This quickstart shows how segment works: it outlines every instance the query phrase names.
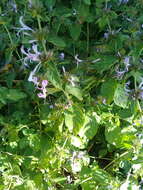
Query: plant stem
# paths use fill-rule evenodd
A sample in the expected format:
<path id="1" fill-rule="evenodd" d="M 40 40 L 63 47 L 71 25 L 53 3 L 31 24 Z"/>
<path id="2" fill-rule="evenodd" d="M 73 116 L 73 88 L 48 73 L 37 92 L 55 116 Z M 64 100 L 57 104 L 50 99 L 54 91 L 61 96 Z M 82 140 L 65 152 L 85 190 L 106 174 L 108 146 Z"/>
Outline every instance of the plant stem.
<path id="1" fill-rule="evenodd" d="M 104 171 L 106 169 L 111 165 L 122 157 L 129 153 L 130 152 L 124 152 L 124 153 L 120 155 L 121 156 L 115 159 L 107 165 L 104 167 Z"/>
<path id="2" fill-rule="evenodd" d="M 47 53 L 45 42 L 43 38 L 42 40 L 42 45 L 44 50 L 45 56 Z M 41 22 L 39 16 L 37 16 L 38 26 L 39 26 L 39 30 L 42 31 Z"/>
<path id="3" fill-rule="evenodd" d="M 4 23 L 3 25 L 8 35 L 11 45 L 14 47 L 14 43 L 12 39 L 11 35 L 6 25 Z M 16 53 L 18 56 L 20 60 L 21 58 L 18 52 L 17 51 L 16 49 Z"/>
<path id="4" fill-rule="evenodd" d="M 87 22 L 87 55 L 89 52 L 89 24 Z"/>
<path id="5" fill-rule="evenodd" d="M 6 25 L 4 23 L 3 25 L 8 35 L 10 41 L 12 45 L 14 44 L 12 38 L 8 29 Z"/>

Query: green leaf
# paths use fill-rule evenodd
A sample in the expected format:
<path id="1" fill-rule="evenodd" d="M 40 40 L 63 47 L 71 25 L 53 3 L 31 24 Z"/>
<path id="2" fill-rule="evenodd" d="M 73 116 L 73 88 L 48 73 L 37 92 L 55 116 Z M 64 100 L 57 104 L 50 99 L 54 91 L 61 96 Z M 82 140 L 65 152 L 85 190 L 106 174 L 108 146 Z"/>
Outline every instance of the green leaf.
<path id="1" fill-rule="evenodd" d="M 114 98 L 114 94 L 117 86 L 117 82 L 113 79 L 110 79 L 108 80 L 102 84 L 101 91 L 101 95 L 106 99 L 106 103 L 110 104 L 113 100 Z"/>
<path id="2" fill-rule="evenodd" d="M 83 109 L 79 106 L 81 105 L 74 104 L 73 107 L 73 122 L 74 126 L 73 131 L 75 134 L 79 134 L 78 133 L 80 129 L 84 124 L 84 121 L 85 117 L 83 111 Z"/>
<path id="3" fill-rule="evenodd" d="M 120 84 L 118 84 L 117 88 L 116 88 L 114 96 L 114 100 L 115 104 L 123 108 L 126 108 L 128 103 L 128 97 L 124 89 L 124 85 Z"/>
<path id="4" fill-rule="evenodd" d="M 56 2 L 56 0 L 50 0 L 46 1 L 44 0 L 44 3 L 50 8 L 54 6 Z"/>
<path id="5" fill-rule="evenodd" d="M 63 39 L 57 36 L 54 36 L 52 35 L 48 37 L 48 41 L 54 45 L 59 47 L 64 48 L 66 45 Z"/>
<path id="6" fill-rule="evenodd" d="M 84 3 L 88 5 L 92 4 L 91 3 L 91 1 L 89 0 L 83 0 Z"/>
<path id="7" fill-rule="evenodd" d="M 76 40 L 74 41 L 78 40 L 79 37 L 81 32 L 81 24 L 77 23 L 70 25 L 69 28 L 70 34 L 73 40 Z"/>
<path id="8" fill-rule="evenodd" d="M 85 4 L 81 4 L 78 12 L 79 13 L 78 16 L 81 23 L 82 23 L 87 20 L 87 19 L 89 15 L 89 6 Z"/>
<path id="9" fill-rule="evenodd" d="M 92 68 L 97 70 L 98 72 L 102 73 L 102 72 L 107 70 L 110 69 L 111 66 L 114 65 L 115 61 L 116 61 L 116 57 L 112 56 L 108 56 L 110 55 L 106 56 L 102 56 L 100 61 L 97 62 L 92 65 Z M 98 56 L 97 58 L 99 58 Z"/>
<path id="10" fill-rule="evenodd" d="M 73 130 L 73 124 L 74 126 L 73 121 L 73 113 L 68 110 L 68 111 L 65 112 L 65 124 L 70 132 L 74 131 Z"/>
<path id="11" fill-rule="evenodd" d="M 95 112 L 93 115 L 89 116 L 87 115 L 85 118 L 85 122 L 83 127 L 81 127 L 79 132 L 79 136 L 83 138 L 86 137 L 87 139 L 91 139 L 95 136 L 97 132 L 100 119 L 100 118 Z"/>
<path id="12" fill-rule="evenodd" d="M 83 111 L 80 107 L 80 106 L 75 104 L 67 110 L 65 112 L 65 124 L 69 130 L 70 132 L 74 132 L 74 134 L 78 134 L 79 131 L 82 126 L 83 126 L 84 122 L 84 115 Z"/>
<path id="13" fill-rule="evenodd" d="M 55 87 L 61 90 L 62 90 L 62 84 L 59 73 L 54 63 L 50 62 L 47 63 L 48 65 L 47 71 L 45 76 L 53 85 Z"/>
<path id="14" fill-rule="evenodd" d="M 8 100 L 17 101 L 21 100 L 22 99 L 27 97 L 27 95 L 23 92 L 19 91 L 21 90 L 15 89 L 9 89 L 8 91 L 7 98 Z"/>
<path id="15" fill-rule="evenodd" d="M 65 90 L 66 92 L 74 96 L 80 100 L 81 102 L 83 100 L 82 96 L 82 92 L 81 91 L 78 87 L 74 86 L 68 84 L 67 86 L 66 84 Z"/>
<path id="16" fill-rule="evenodd" d="M 113 125 L 108 124 L 105 128 L 105 135 L 106 139 L 108 142 L 109 143 L 118 147 L 122 146 L 121 145 L 121 138 L 122 140 L 121 135 L 121 128 L 119 126 Z"/>
<path id="17" fill-rule="evenodd" d="M 6 104 L 6 98 L 8 93 L 8 89 L 5 87 L 0 87 L 0 101 L 2 104 Z"/>

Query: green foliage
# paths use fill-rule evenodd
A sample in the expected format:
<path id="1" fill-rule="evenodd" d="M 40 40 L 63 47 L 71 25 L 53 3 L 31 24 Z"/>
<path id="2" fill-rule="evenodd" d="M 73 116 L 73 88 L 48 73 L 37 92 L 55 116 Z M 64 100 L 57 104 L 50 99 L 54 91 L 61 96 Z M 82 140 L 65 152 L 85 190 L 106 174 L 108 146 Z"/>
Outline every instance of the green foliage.
<path id="1" fill-rule="evenodd" d="M 91 190 L 142 190 L 143 166 L 142 162 L 143 152 L 143 136 L 142 132 L 143 122 L 143 65 L 143 50 L 142 46 L 143 36 L 143 19 L 142 12 L 143 4 L 142 0 L 119 0 L 68 0 L 2 0 L 0 4 L 0 124 L 0 190 Z"/>

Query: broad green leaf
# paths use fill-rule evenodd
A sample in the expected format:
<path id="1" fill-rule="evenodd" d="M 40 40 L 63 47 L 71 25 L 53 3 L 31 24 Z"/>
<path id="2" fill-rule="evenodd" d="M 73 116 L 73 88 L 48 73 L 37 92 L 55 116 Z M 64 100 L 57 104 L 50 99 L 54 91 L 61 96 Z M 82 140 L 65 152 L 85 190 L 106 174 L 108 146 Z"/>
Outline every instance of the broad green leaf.
<path id="1" fill-rule="evenodd" d="M 67 111 L 65 113 L 65 124 L 69 131 L 70 132 L 74 131 L 73 130 L 73 125 L 74 127 L 73 120 L 73 112 Z"/>
<path id="2" fill-rule="evenodd" d="M 82 107 L 79 106 L 81 105 L 74 104 L 73 107 L 73 123 L 74 127 L 73 130 L 75 134 L 79 134 L 78 133 L 80 129 L 84 124 L 84 120 L 85 118 Z"/>
<path id="3" fill-rule="evenodd" d="M 81 4 L 79 9 L 78 12 L 79 14 L 78 15 L 80 22 L 81 23 L 82 23 L 87 20 L 87 19 L 89 15 L 89 6 L 85 4 Z"/>
<path id="4" fill-rule="evenodd" d="M 81 24 L 77 23 L 70 25 L 69 28 L 70 34 L 73 40 L 76 40 L 74 41 L 78 40 L 79 37 L 81 32 Z"/>
<path id="5" fill-rule="evenodd" d="M 47 63 L 48 65 L 47 71 L 45 77 L 52 83 L 54 87 L 59 89 L 62 90 L 62 81 L 61 81 L 59 73 L 54 63 L 50 62 Z"/>
<path id="6" fill-rule="evenodd" d="M 79 136 L 83 138 L 86 137 L 87 139 L 91 139 L 95 136 L 97 132 L 100 119 L 100 118 L 95 112 L 94 115 L 88 116 L 88 115 L 85 117 L 85 121 L 84 126 L 80 128 L 79 135 Z"/>
<path id="7" fill-rule="evenodd" d="M 65 112 L 65 124 L 69 130 L 70 132 L 74 132 L 74 134 L 78 134 L 78 132 L 83 125 L 84 123 L 84 114 L 82 108 L 80 108 L 80 106 L 75 104 L 67 110 Z"/>
<path id="8" fill-rule="evenodd" d="M 121 145 L 122 140 L 121 129 L 119 126 L 107 124 L 107 126 L 105 128 L 105 135 L 107 142 L 115 146 L 120 147 Z"/>
<path id="9" fill-rule="evenodd" d="M 101 94 L 105 99 L 107 104 L 108 102 L 109 104 L 113 101 L 114 97 L 114 94 L 117 86 L 117 82 L 113 79 L 110 79 L 106 81 L 102 84 L 101 90 Z"/>
<path id="10" fill-rule="evenodd" d="M 21 90 L 15 89 L 9 89 L 8 91 L 7 98 L 8 100 L 17 101 L 21 100 L 22 99 L 27 97 L 27 95 L 23 92 L 19 91 Z"/>
<path id="11" fill-rule="evenodd" d="M 84 3 L 88 5 L 92 4 L 91 3 L 91 0 L 83 0 Z"/>
<path id="12" fill-rule="evenodd" d="M 59 47 L 64 48 L 66 45 L 63 39 L 57 36 L 49 36 L 48 39 L 48 41 L 52 43 L 54 45 Z"/>
<path id="13" fill-rule="evenodd" d="M 100 61 L 93 63 L 92 68 L 95 69 L 100 73 L 102 73 L 102 72 L 107 70 L 110 69 L 111 66 L 115 64 L 116 61 L 116 57 L 115 56 L 111 56 L 107 55 L 109 56 L 102 56 L 100 59 Z"/>
<path id="14" fill-rule="evenodd" d="M 106 16 L 104 16 L 100 18 L 97 20 L 97 22 L 101 30 L 103 29 L 108 25 L 109 21 L 108 17 Z"/>
<path id="15" fill-rule="evenodd" d="M 1 87 L 0 85 L 0 101 L 2 104 L 6 104 L 6 98 L 8 93 L 8 89 L 5 87 Z"/>
<path id="16" fill-rule="evenodd" d="M 114 100 L 115 104 L 123 108 L 126 108 L 128 103 L 128 98 L 127 94 L 124 89 L 124 85 L 118 84 L 117 88 L 116 88 L 114 96 Z"/>
<path id="17" fill-rule="evenodd" d="M 74 86 L 67 84 L 65 88 L 65 91 L 70 94 L 71 94 L 77 98 L 81 101 L 83 100 L 82 95 L 82 93 L 79 87 Z"/>

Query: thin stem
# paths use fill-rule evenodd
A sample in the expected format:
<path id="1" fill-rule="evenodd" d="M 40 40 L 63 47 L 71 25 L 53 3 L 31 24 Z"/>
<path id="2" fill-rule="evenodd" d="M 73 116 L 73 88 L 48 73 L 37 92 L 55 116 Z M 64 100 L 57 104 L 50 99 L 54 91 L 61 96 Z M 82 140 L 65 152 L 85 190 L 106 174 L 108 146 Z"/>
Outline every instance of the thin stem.
<path id="1" fill-rule="evenodd" d="M 89 51 L 89 24 L 87 22 L 87 54 Z"/>
<path id="2" fill-rule="evenodd" d="M 122 157 L 129 153 L 130 152 L 124 152 L 124 153 L 120 155 L 121 156 L 115 159 L 107 165 L 104 167 L 104 171 L 106 169 L 111 165 Z"/>
<path id="3" fill-rule="evenodd" d="M 14 44 L 12 38 L 8 29 L 6 25 L 4 23 L 3 25 L 8 35 L 10 41 L 13 46 Z"/>
<path id="4" fill-rule="evenodd" d="M 13 41 L 10 33 L 6 25 L 4 23 L 3 25 L 8 35 L 11 45 L 14 46 L 14 42 Z M 21 58 L 18 52 L 16 51 L 18 50 L 15 51 L 19 58 L 20 60 Z"/>
<path id="5" fill-rule="evenodd" d="M 137 104 L 139 112 L 142 112 L 141 106 L 140 105 L 139 100 L 137 100 Z M 136 75 L 134 78 L 135 91 L 136 93 L 137 89 L 137 86 Z"/>
<path id="6" fill-rule="evenodd" d="M 45 42 L 43 38 L 42 40 L 42 45 L 44 50 L 45 56 L 47 53 Z M 41 22 L 39 16 L 37 16 L 38 26 L 39 26 L 39 30 L 42 31 Z"/>

